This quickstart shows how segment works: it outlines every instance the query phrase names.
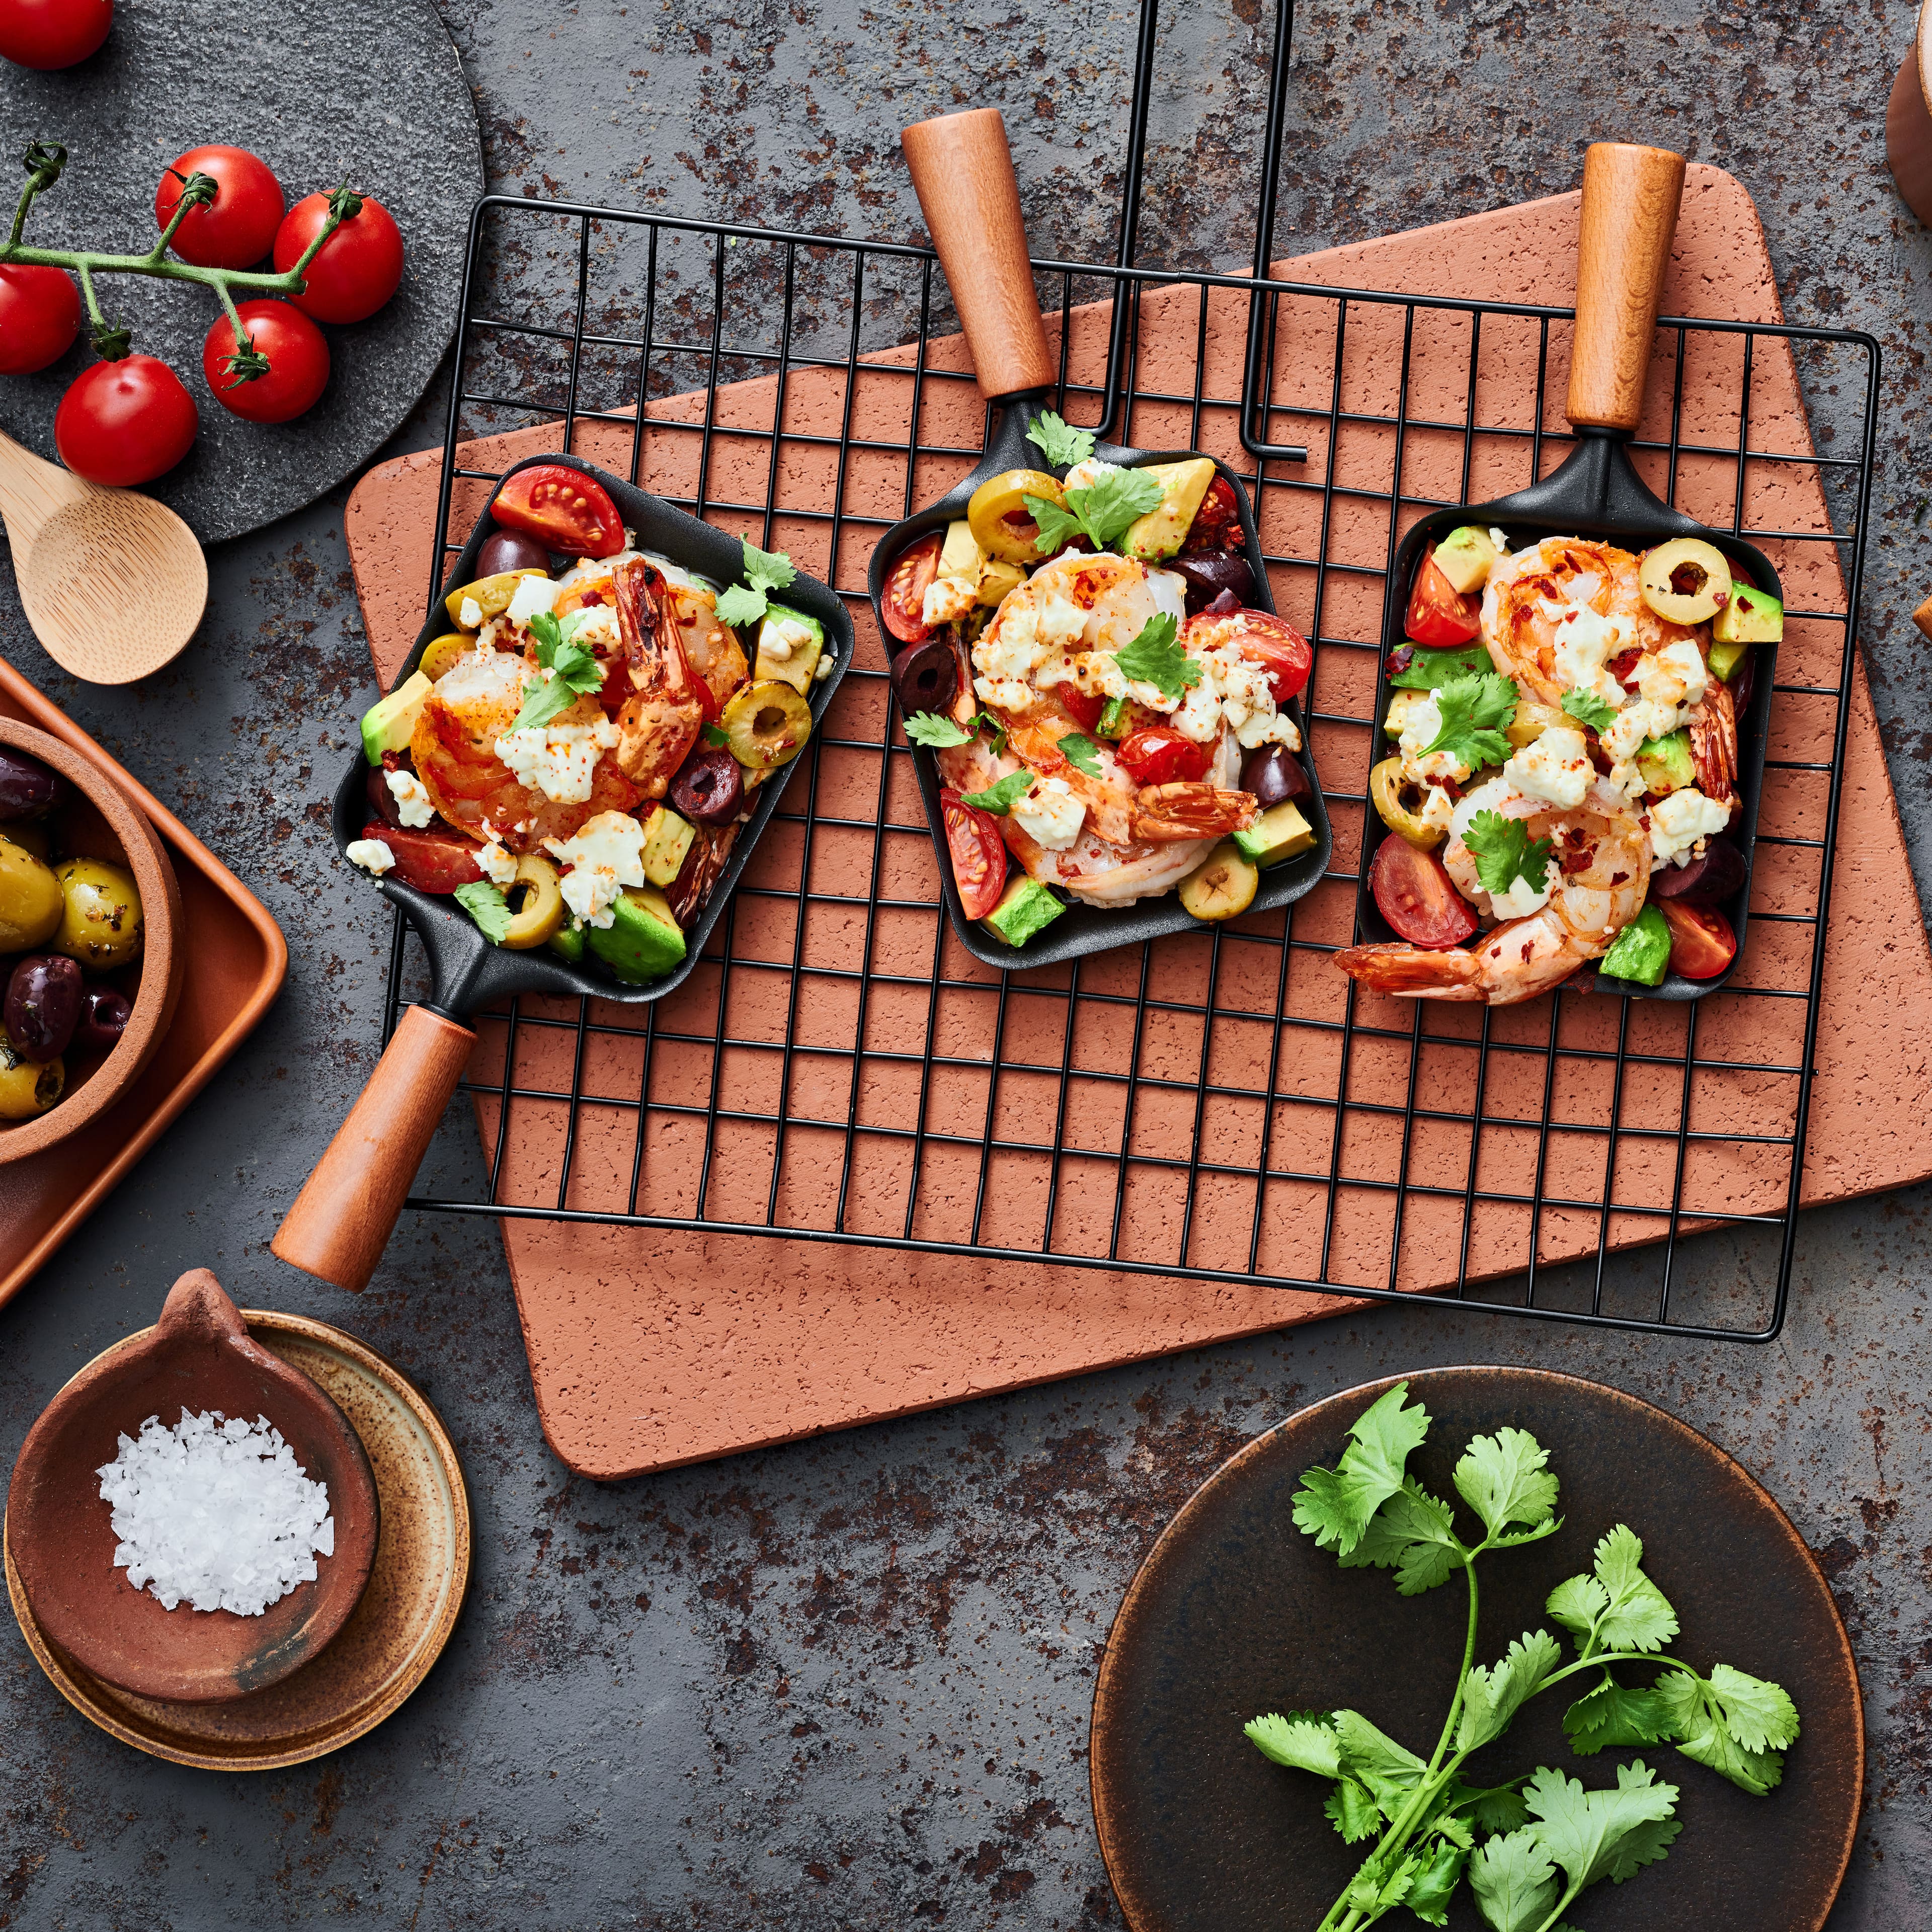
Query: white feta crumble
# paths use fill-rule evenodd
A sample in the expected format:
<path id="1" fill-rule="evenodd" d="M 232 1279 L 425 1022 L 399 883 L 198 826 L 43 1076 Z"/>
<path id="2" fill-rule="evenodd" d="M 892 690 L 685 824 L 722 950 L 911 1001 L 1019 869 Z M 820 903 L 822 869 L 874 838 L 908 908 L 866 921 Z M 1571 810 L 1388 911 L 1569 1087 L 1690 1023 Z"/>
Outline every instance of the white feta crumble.
<path id="1" fill-rule="evenodd" d="M 458 622 L 460 627 L 469 629 L 479 629 L 484 621 L 484 614 L 474 597 L 465 596 L 459 606 Z"/>
<path id="2" fill-rule="evenodd" d="M 1094 458 L 1088 458 L 1074 465 L 1066 472 L 1062 488 L 1068 490 L 1090 488 L 1106 476 L 1124 473 L 1121 466 L 1109 464 Z"/>
<path id="3" fill-rule="evenodd" d="M 1090 614 L 1060 592 L 1057 584 L 1048 588 L 1037 602 L 1036 632 L 1040 642 L 1049 648 L 1070 644 L 1083 635 Z"/>
<path id="4" fill-rule="evenodd" d="M 1637 668 L 1638 691 L 1646 700 L 1661 706 L 1689 712 L 1702 702 L 1707 688 L 1707 674 L 1702 655 L 1694 640 L 1682 638 L 1640 661 Z"/>
<path id="5" fill-rule="evenodd" d="M 1438 785 L 1426 784 L 1421 787 L 1421 803 L 1413 815 L 1424 826 L 1446 831 L 1452 826 L 1458 802 L 1444 789 Z"/>
<path id="6" fill-rule="evenodd" d="M 977 602 L 976 585 L 961 578 L 938 578 L 926 587 L 922 608 L 922 620 L 929 626 L 955 622 L 968 615 Z M 766 634 L 766 640 L 778 626 L 769 626 Z M 790 645 L 788 639 L 784 655 L 789 656 Z"/>
<path id="7" fill-rule="evenodd" d="M 1628 696 L 1624 688 L 1606 668 L 1607 662 L 1630 646 L 1633 628 L 1629 619 L 1619 614 L 1604 617 L 1587 606 L 1572 607 L 1556 624 L 1553 667 L 1557 680 L 1569 688 L 1588 692 L 1613 708 L 1621 707 Z"/>
<path id="8" fill-rule="evenodd" d="M 1516 751 L 1504 766 L 1504 776 L 1520 792 L 1570 810 L 1580 804 L 1595 774 L 1582 731 L 1567 727 L 1550 726 L 1528 746 Z"/>
<path id="9" fill-rule="evenodd" d="M 1731 816 L 1727 806 L 1711 800 L 1694 788 L 1673 792 L 1652 808 L 1648 815 L 1654 862 L 1685 863 L 1698 841 L 1724 831 Z"/>
<path id="10" fill-rule="evenodd" d="M 1662 737 L 1675 728 L 1676 713 L 1673 706 L 1658 705 L 1645 699 L 1629 704 L 1600 736 L 1600 742 L 1615 764 L 1633 759 L 1644 742 L 1652 738 Z"/>
<path id="11" fill-rule="evenodd" d="M 1428 753 L 1425 750 L 1442 730 L 1442 721 L 1434 692 L 1425 694 L 1420 701 L 1408 706 L 1402 718 L 1402 728 L 1398 741 L 1406 774 L 1419 778 L 1448 778 L 1459 782 L 1469 776 L 1471 768 L 1446 749 Z"/>
<path id="12" fill-rule="evenodd" d="M 591 797 L 596 764 L 604 752 L 616 748 L 621 735 L 613 720 L 601 716 L 592 723 L 556 722 L 506 733 L 494 741 L 494 754 L 525 786 L 536 788 L 555 803 L 582 803 Z"/>
<path id="13" fill-rule="evenodd" d="M 1032 688 L 1023 680 L 979 676 L 974 680 L 974 692 L 983 704 L 1000 710 L 1017 712 L 1025 710 L 1033 701 Z"/>
<path id="14" fill-rule="evenodd" d="M 1489 527 L 1488 536 L 1498 556 L 1502 557 L 1508 554 L 1507 538 L 1504 533 L 1498 526 Z"/>
<path id="15" fill-rule="evenodd" d="M 1010 808 L 1016 824 L 1046 850 L 1063 850 L 1072 846 L 1079 835 L 1085 815 L 1083 803 L 1073 796 L 1066 780 L 1058 777 L 1036 778 L 1028 794 Z"/>
<path id="16" fill-rule="evenodd" d="M 515 880 L 519 860 L 500 842 L 500 834 L 497 827 L 485 825 L 486 841 L 476 854 L 476 862 L 485 879 L 506 890 Z"/>
<path id="17" fill-rule="evenodd" d="M 599 644 L 604 646 L 607 652 L 616 651 L 622 642 L 615 608 L 605 604 L 582 607 L 571 614 L 577 620 L 571 633 L 572 642 L 594 652 Z"/>
<path id="18" fill-rule="evenodd" d="M 613 906 L 625 886 L 644 884 L 644 827 L 629 814 L 610 810 L 592 817 L 569 840 L 546 839 L 544 844 L 563 870 L 561 893 L 568 909 L 586 926 L 607 929 L 614 923 Z"/>
<path id="19" fill-rule="evenodd" d="M 553 611 L 562 586 L 547 576 L 529 576 L 520 578 L 505 614 L 512 625 L 527 626 L 533 615 Z"/>
<path id="20" fill-rule="evenodd" d="M 425 786 L 414 772 L 394 768 L 385 772 L 386 782 L 398 808 L 398 816 L 404 827 L 418 828 L 429 825 L 436 814 Z"/>
<path id="21" fill-rule="evenodd" d="M 1035 602 L 1014 599 L 1002 608 L 994 622 L 974 645 L 972 656 L 976 670 L 994 680 L 1024 680 L 1048 652 L 1040 639 L 1038 611 Z"/>
<path id="22" fill-rule="evenodd" d="M 350 842 L 345 848 L 345 856 L 350 862 L 374 876 L 380 876 L 394 866 L 394 854 L 386 842 L 379 838 L 361 838 Z"/>

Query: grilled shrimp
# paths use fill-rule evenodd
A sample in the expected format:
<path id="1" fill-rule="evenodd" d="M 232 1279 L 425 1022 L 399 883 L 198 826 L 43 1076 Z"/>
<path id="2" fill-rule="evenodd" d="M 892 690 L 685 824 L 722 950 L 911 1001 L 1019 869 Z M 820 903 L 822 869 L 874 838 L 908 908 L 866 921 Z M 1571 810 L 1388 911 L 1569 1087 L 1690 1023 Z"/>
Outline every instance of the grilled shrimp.
<path id="1" fill-rule="evenodd" d="M 683 635 L 664 575 L 646 561 L 635 559 L 621 566 L 611 579 L 625 661 L 632 689 L 616 719 L 621 735 L 616 762 L 646 801 L 662 797 L 695 742 L 704 724 L 718 709 L 707 681 L 693 670 L 685 650 Z M 730 654 L 718 649 L 706 665 L 728 664 Z M 742 675 L 742 652 L 733 646 Z"/>
<path id="2" fill-rule="evenodd" d="M 1726 806 L 1735 813 L 1740 803 L 1736 791 L 1738 736 L 1735 703 L 1730 686 L 1714 680 L 1688 722 L 1689 742 L 1697 788 L 1706 797 Z"/>
<path id="3" fill-rule="evenodd" d="M 1640 913 L 1647 894 L 1652 850 L 1643 824 L 1623 801 L 1598 787 L 1573 812 L 1541 808 L 1526 814 L 1532 837 L 1550 838 L 1560 872 L 1546 905 L 1533 914 L 1497 926 L 1470 950 L 1430 950 L 1401 943 L 1354 946 L 1337 953 L 1335 962 L 1348 976 L 1379 992 L 1397 996 L 1502 1005 L 1532 998 L 1549 990 L 1608 950 L 1618 933 Z"/>

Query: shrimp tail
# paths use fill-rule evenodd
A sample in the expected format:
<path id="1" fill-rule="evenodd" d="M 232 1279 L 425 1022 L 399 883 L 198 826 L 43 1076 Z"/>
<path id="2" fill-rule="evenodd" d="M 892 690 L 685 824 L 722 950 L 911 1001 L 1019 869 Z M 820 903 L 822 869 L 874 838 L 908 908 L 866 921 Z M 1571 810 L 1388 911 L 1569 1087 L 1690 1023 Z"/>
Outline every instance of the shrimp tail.
<path id="1" fill-rule="evenodd" d="M 1691 715 L 1688 726 L 1690 754 L 1698 790 L 1706 797 L 1736 811 L 1738 802 L 1736 790 L 1738 736 L 1734 699 L 1730 687 L 1720 681 L 1710 683 L 1704 699 Z"/>
<path id="2" fill-rule="evenodd" d="M 1130 827 L 1135 841 L 1150 844 L 1216 837 L 1247 828 L 1256 817 L 1256 802 L 1253 794 L 1198 782 L 1179 782 L 1144 787 L 1138 793 Z"/>
<path id="3" fill-rule="evenodd" d="M 1480 1003 L 1488 998 L 1478 956 L 1464 950 L 1432 950 L 1400 942 L 1351 946 L 1335 954 L 1335 964 L 1349 976 L 1376 991 L 1396 996 Z"/>

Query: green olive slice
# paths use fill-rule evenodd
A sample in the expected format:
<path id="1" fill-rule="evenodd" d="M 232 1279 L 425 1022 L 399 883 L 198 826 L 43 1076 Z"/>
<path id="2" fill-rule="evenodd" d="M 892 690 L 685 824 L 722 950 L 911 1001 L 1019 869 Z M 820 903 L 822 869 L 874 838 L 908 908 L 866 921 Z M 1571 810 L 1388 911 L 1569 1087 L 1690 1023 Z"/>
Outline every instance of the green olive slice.
<path id="1" fill-rule="evenodd" d="M 1699 538 L 1680 538 L 1667 542 L 1646 554 L 1640 562 L 1640 590 L 1645 602 L 1660 618 L 1686 628 L 1709 621 L 1730 599 L 1733 584 L 1727 560 L 1713 544 Z"/>
<path id="2" fill-rule="evenodd" d="M 443 601 L 451 622 L 460 628 L 473 630 L 506 612 L 520 580 L 528 576 L 548 576 L 547 572 L 532 568 L 524 568 L 492 575 L 452 590 Z M 477 624 L 465 626 L 462 614 L 465 603 L 473 603 L 478 614 Z"/>
<path id="3" fill-rule="evenodd" d="M 978 487 L 968 503 L 968 521 L 975 539 L 990 556 L 1011 563 L 1028 565 L 1040 561 L 1036 544 L 1038 527 L 1023 500 L 1029 494 L 1065 506 L 1063 484 L 1049 474 L 1036 470 L 1013 470 L 998 474 Z"/>
<path id="4" fill-rule="evenodd" d="M 1231 842 L 1222 842 L 1214 848 L 1206 860 L 1182 882 L 1178 891 L 1183 906 L 1194 918 L 1210 922 L 1230 919 L 1249 909 L 1258 889 L 1259 872 Z"/>
<path id="5" fill-rule="evenodd" d="M 1432 850 L 1444 837 L 1444 830 L 1426 822 L 1405 802 L 1405 794 L 1418 794 L 1421 788 L 1402 779 L 1402 760 L 1399 757 L 1383 760 L 1372 769 L 1370 783 L 1372 802 L 1385 825 L 1420 849 Z"/>
<path id="6" fill-rule="evenodd" d="M 516 874 L 506 892 L 512 910 L 511 921 L 499 944 L 511 950 L 529 950 L 545 944 L 562 926 L 568 911 L 562 896 L 560 877 L 554 865 L 542 855 L 527 854 L 520 857 Z"/>
<path id="7" fill-rule="evenodd" d="M 742 688 L 726 704 L 720 721 L 733 756 L 740 765 L 754 771 L 769 770 L 787 764 L 802 750 L 812 731 L 812 715 L 806 699 L 788 683 L 767 680 Z"/>

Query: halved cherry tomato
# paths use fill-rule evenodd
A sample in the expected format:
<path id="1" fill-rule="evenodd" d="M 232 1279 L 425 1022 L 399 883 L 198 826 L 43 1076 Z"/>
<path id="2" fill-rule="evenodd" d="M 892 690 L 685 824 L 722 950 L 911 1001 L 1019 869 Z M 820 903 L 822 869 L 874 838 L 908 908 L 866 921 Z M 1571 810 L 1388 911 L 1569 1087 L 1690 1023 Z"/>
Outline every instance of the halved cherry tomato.
<path id="1" fill-rule="evenodd" d="M 1426 552 L 1416 578 L 1404 625 L 1407 636 L 1418 644 L 1438 647 L 1467 641 L 1479 635 L 1481 600 L 1477 594 L 1459 594 L 1430 554 Z"/>
<path id="2" fill-rule="evenodd" d="M 1445 950 L 1460 945 L 1475 934 L 1478 923 L 1472 908 L 1459 892 L 1440 860 L 1397 834 L 1384 839 L 1371 864 L 1370 886 L 1378 910 L 1399 938 L 1428 950 Z"/>
<path id="3" fill-rule="evenodd" d="M 1007 850 L 994 817 L 967 803 L 957 790 L 948 787 L 941 791 L 941 802 L 953 874 L 966 918 L 982 919 L 994 908 L 1004 890 L 1007 870 Z"/>
<path id="4" fill-rule="evenodd" d="M 516 472 L 505 482 L 490 507 L 496 524 L 538 539 L 551 551 L 574 556 L 606 557 L 622 550 L 625 540 L 622 518 L 608 492 L 594 478 L 562 464 L 540 464 Z"/>
<path id="5" fill-rule="evenodd" d="M 1239 614 L 1238 640 L 1244 656 L 1267 665 L 1271 691 L 1277 705 L 1284 705 L 1306 688 L 1312 665 L 1312 650 L 1307 640 L 1288 622 L 1268 612 L 1245 608 Z"/>
<path id="6" fill-rule="evenodd" d="M 1141 786 L 1196 782 L 1205 776 L 1210 758 L 1210 746 L 1192 741 L 1172 728 L 1156 726 L 1137 730 L 1120 743 L 1115 754 L 1119 762 Z"/>
<path id="7" fill-rule="evenodd" d="M 447 829 L 402 829 L 378 820 L 364 826 L 363 838 L 381 840 L 388 846 L 395 862 L 392 877 L 427 893 L 441 895 L 453 893 L 459 886 L 481 880 L 482 874 L 476 856 L 481 848 L 476 842 Z"/>
<path id="8" fill-rule="evenodd" d="M 1090 736 L 1096 732 L 1108 700 L 1100 694 L 1085 692 L 1070 684 L 1056 687 L 1056 694 L 1063 708 L 1072 716 L 1084 733 Z"/>
<path id="9" fill-rule="evenodd" d="M 1182 554 L 1193 554 L 1240 548 L 1243 540 L 1238 503 L 1233 487 L 1218 473 L 1210 484 L 1182 544 Z"/>
<path id="10" fill-rule="evenodd" d="M 1738 951 L 1736 935 L 1726 918 L 1714 908 L 1670 898 L 1653 900 L 1669 925 L 1672 938 L 1670 965 L 1689 979 L 1702 980 L 1715 977 L 1729 968 Z"/>
<path id="11" fill-rule="evenodd" d="M 886 627 L 895 638 L 904 644 L 922 643 L 932 633 L 922 616 L 925 593 L 936 577 L 944 537 L 937 530 L 908 548 L 893 563 L 880 596 Z"/>

